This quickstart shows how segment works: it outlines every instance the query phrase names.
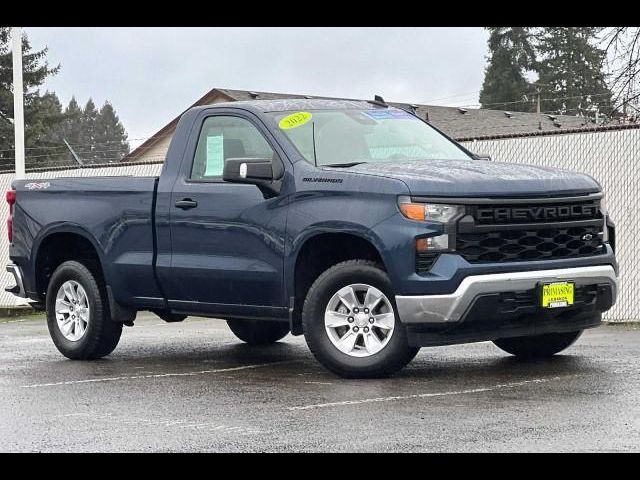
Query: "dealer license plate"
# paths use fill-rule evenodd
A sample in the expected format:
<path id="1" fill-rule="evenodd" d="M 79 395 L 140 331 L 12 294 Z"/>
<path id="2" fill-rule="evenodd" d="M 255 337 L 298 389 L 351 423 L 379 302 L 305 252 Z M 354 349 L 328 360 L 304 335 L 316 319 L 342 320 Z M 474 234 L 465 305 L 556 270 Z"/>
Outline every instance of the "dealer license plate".
<path id="1" fill-rule="evenodd" d="M 541 298 L 543 308 L 553 308 L 566 307 L 574 304 L 574 294 L 575 284 L 572 282 L 555 282 L 553 283 L 543 284 Z"/>

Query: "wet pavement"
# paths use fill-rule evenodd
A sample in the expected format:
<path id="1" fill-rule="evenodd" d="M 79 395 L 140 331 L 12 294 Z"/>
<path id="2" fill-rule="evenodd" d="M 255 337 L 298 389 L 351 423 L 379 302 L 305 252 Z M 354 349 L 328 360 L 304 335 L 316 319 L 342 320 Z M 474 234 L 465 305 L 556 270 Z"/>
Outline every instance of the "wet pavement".
<path id="1" fill-rule="evenodd" d="M 415 361 L 394 377 L 382 380 L 344 380 L 324 370 L 310 354 L 302 337 L 287 336 L 282 342 L 266 347 L 249 347 L 235 338 L 223 321 L 192 317 L 181 323 L 166 324 L 152 314 L 142 314 L 133 328 L 125 328 L 120 344 L 112 355 L 96 362 L 74 362 L 61 357 L 51 342 L 43 319 L 35 317 L 0 323 L 0 451 L 401 451 L 640 451 L 640 327 L 636 326 L 607 326 L 586 332 L 572 348 L 548 361 L 520 362 L 488 343 L 422 349 Z"/>

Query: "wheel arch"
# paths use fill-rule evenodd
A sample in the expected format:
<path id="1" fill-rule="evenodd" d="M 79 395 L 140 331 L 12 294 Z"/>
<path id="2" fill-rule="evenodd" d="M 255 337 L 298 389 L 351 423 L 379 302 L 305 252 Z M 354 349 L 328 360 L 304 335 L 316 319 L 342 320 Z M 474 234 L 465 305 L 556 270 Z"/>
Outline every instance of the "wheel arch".
<path id="1" fill-rule="evenodd" d="M 32 253 L 32 266 L 34 285 L 37 294 L 44 296 L 50 276 L 58 265 L 67 260 L 89 260 L 93 261 L 104 281 L 108 283 L 107 274 L 105 270 L 101 246 L 92 235 L 79 225 L 70 224 L 54 225 L 42 230 L 33 242 Z"/>
<path id="2" fill-rule="evenodd" d="M 300 235 L 293 243 L 292 252 L 285 276 L 288 280 L 286 291 L 290 301 L 290 316 L 291 330 L 293 334 L 301 334 L 301 316 L 302 304 L 311 285 L 320 274 L 330 267 L 343 261 L 355 259 L 372 260 L 379 264 L 386 270 L 381 240 L 370 230 L 355 224 L 347 229 L 342 221 L 339 229 L 328 226 L 317 226 Z"/>

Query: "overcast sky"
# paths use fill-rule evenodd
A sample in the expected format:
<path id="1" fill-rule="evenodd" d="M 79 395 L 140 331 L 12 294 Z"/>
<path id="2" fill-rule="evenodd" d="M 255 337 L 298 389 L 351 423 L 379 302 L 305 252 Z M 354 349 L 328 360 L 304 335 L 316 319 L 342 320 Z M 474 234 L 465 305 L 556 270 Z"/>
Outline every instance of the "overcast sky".
<path id="1" fill-rule="evenodd" d="M 44 88 L 56 92 L 63 104 L 67 104 L 73 94 L 82 105 L 91 96 L 99 107 L 107 100 L 113 104 L 131 139 L 149 137 L 198 98 L 214 87 L 301 94 L 371 98 L 378 93 L 387 100 L 458 106 L 476 104 L 484 73 L 487 33 L 481 28 L 217 28 L 24 28 L 34 48 L 49 47 L 48 58 L 51 64 L 61 64 L 60 73 L 46 81 Z M 141 142 L 132 140 L 133 147 Z"/>

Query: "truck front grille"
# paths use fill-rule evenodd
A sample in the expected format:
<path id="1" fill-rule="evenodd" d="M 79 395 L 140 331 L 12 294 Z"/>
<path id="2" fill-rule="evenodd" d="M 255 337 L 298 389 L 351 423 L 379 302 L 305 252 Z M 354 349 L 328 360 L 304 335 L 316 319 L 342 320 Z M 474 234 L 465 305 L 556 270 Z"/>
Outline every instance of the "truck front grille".
<path id="1" fill-rule="evenodd" d="M 573 258 L 597 255 L 605 252 L 602 234 L 604 220 L 597 201 L 579 201 L 558 205 L 550 203 L 484 206 L 468 206 L 466 216 L 459 221 L 456 237 L 456 252 L 471 263 L 509 262 Z"/>
<path id="2" fill-rule="evenodd" d="M 579 227 L 575 228 L 561 228 L 508 230 L 475 234 L 457 234 L 457 252 L 465 258 L 469 263 L 512 261 L 524 261 L 582 257 L 602 253 L 603 249 L 602 239 L 599 235 L 599 228 L 593 227 Z"/>

